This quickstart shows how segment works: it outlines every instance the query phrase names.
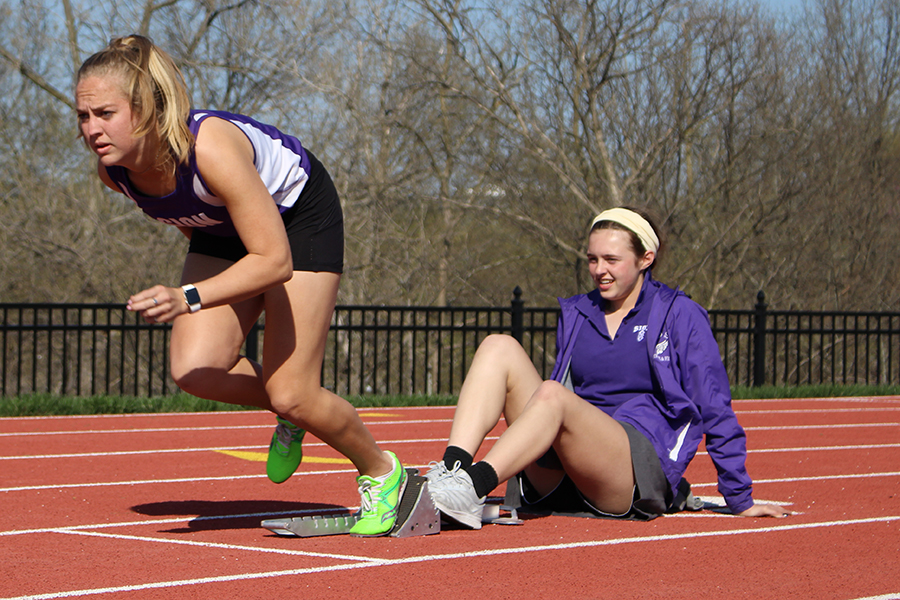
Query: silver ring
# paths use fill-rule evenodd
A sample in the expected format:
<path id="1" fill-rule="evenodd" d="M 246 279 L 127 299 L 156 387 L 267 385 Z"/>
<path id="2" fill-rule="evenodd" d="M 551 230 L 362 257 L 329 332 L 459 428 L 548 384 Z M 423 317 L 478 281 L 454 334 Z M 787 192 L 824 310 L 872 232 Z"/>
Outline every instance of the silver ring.
<path id="1" fill-rule="evenodd" d="M 159 303 L 157 299 L 156 298 L 152 298 L 154 305 L 158 305 Z"/>

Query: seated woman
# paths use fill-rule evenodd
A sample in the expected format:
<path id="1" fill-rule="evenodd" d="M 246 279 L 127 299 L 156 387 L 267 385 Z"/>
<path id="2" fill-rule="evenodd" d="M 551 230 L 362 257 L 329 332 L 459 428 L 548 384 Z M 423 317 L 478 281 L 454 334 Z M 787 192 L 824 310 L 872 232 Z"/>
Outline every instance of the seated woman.
<path id="1" fill-rule="evenodd" d="M 660 250 L 659 232 L 647 215 L 626 207 L 601 212 L 592 222 L 588 242 L 589 271 L 597 289 L 560 301 L 556 365 L 549 381 L 542 381 L 529 356 L 513 337 L 490 335 L 479 347 L 463 385 L 443 460 L 432 464 L 427 476 L 436 507 L 446 516 L 475 530 L 481 527 L 485 497 L 504 480 L 520 487 L 522 503 L 541 512 L 585 513 L 608 517 L 652 519 L 668 511 L 674 500 L 683 474 L 704 435 L 707 449 L 718 470 L 719 490 L 734 515 L 784 517 L 790 513 L 778 505 L 754 503 L 751 480 L 745 468 L 746 452 L 745 435 L 731 407 L 729 382 L 705 311 L 685 295 L 652 279 L 650 272 Z M 473 457 L 502 415 L 509 426 L 482 461 L 473 464 Z"/>

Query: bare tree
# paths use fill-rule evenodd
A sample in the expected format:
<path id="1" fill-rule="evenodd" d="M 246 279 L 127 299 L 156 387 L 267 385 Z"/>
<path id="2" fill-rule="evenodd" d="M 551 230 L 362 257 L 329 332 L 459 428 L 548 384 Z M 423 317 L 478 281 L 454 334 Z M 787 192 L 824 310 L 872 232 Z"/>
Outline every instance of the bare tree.
<path id="1" fill-rule="evenodd" d="M 137 32 L 152 36 L 172 53 L 183 68 L 201 106 L 242 111 L 286 125 L 313 100 L 304 80 L 293 77 L 304 63 L 306 72 L 313 72 L 317 53 L 341 24 L 336 7 L 324 4 L 315 9 L 289 0 L 279 5 L 244 2 L 176 2 L 114 3 L 101 12 L 89 5 L 63 0 L 59 3 L 24 3 L 15 11 L 6 7 L 0 34 L 0 72 L 6 93 L 0 102 L 2 159 L 2 206 L 3 262 L 10 270 L 0 289 L 4 300 L 124 301 L 129 294 L 152 283 L 177 281 L 185 245 L 185 238 L 172 229 L 151 223 L 123 196 L 106 191 L 95 176 L 94 159 L 77 138 L 71 96 L 75 71 L 80 62 L 114 36 Z"/>
<path id="2" fill-rule="evenodd" d="M 249 113 L 295 134 L 329 167 L 344 200 L 347 256 L 341 303 L 505 304 L 518 284 L 533 304 L 551 304 L 555 296 L 584 291 L 589 285 L 583 259 L 586 224 L 602 209 L 623 203 L 655 210 L 670 233 L 671 249 L 655 276 L 680 284 L 706 307 L 747 307 L 761 288 L 773 306 L 800 308 L 887 308 L 899 301 L 900 276 L 892 241 L 897 222 L 898 136 L 898 0 L 816 0 L 781 26 L 754 2 L 731 3 L 695 0 L 437 0 L 253 1 L 191 0 L 111 2 L 101 11 L 83 0 L 26 0 L 0 6 L 0 284 L 0 300 L 121 300 L 140 286 L 177 279 L 185 242 L 175 231 L 147 221 L 126 198 L 103 190 L 94 173 L 93 159 L 76 137 L 71 98 L 74 71 L 83 59 L 115 36 L 139 31 L 170 50 L 185 72 L 197 106 Z"/>

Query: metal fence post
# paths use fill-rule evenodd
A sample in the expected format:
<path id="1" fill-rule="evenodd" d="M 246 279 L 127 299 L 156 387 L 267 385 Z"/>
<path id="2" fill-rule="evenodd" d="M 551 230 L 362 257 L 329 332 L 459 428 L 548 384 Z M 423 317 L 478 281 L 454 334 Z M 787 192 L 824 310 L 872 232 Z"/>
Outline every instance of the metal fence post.
<path id="1" fill-rule="evenodd" d="M 517 285 L 513 291 L 514 297 L 511 303 L 511 335 L 521 344 L 523 343 L 524 331 L 524 302 L 521 298 L 523 290 Z"/>
<path id="2" fill-rule="evenodd" d="M 757 296 L 757 303 L 755 307 L 754 340 L 754 357 L 753 380 L 753 387 L 759 387 L 765 385 L 766 373 L 766 342 L 767 308 L 764 292 L 760 290 Z"/>
<path id="3" fill-rule="evenodd" d="M 252 327 L 245 341 L 245 355 L 247 359 L 256 362 L 258 361 L 258 340 L 259 324 L 257 321 Z"/>

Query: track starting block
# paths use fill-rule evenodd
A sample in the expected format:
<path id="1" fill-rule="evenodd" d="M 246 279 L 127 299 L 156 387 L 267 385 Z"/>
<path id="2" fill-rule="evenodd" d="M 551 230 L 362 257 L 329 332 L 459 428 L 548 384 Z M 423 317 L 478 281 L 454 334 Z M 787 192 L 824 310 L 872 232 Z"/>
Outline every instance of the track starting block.
<path id="1" fill-rule="evenodd" d="M 406 486 L 400 500 L 397 516 L 394 527 L 388 535 L 398 538 L 436 534 L 440 532 L 440 517 L 428 491 L 426 478 L 418 475 L 418 469 L 406 469 L 408 477 Z M 355 514 L 338 514 L 332 515 L 271 519 L 262 521 L 261 526 L 281 536 L 308 537 L 347 534 L 360 518 Z"/>
<path id="2" fill-rule="evenodd" d="M 521 525 L 525 522 L 518 516 L 516 508 L 504 505 L 492 504 L 485 505 L 482 520 L 483 524 L 517 525 Z M 510 512 L 509 516 L 501 516 L 500 510 Z"/>

